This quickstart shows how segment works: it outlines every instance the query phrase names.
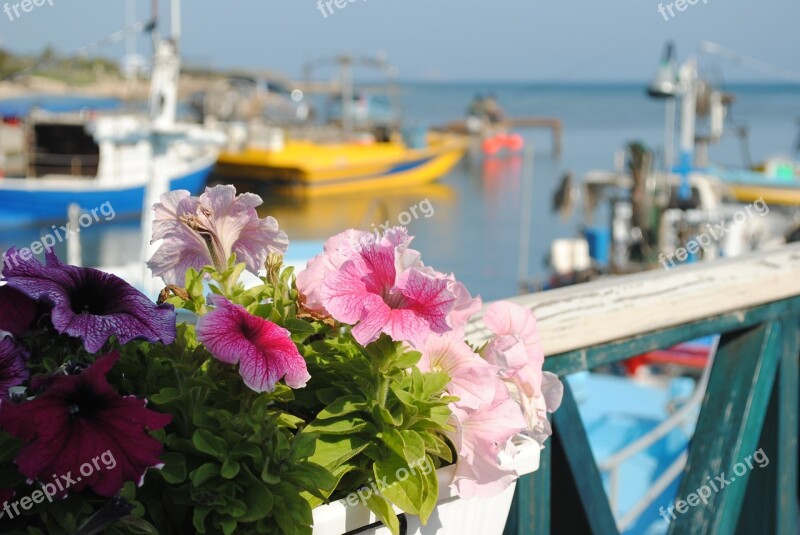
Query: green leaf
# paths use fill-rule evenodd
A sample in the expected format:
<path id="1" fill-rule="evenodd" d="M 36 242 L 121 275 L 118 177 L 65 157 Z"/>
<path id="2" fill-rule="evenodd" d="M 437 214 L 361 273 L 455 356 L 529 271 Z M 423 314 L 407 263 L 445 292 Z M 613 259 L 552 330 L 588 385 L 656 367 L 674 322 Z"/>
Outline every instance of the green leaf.
<path id="1" fill-rule="evenodd" d="M 407 463 L 417 463 L 422 462 L 425 458 L 426 452 L 425 443 L 420 434 L 412 430 L 405 430 L 400 432 L 405 446 L 405 453 L 404 458 Z"/>
<path id="2" fill-rule="evenodd" d="M 161 475 L 167 483 L 174 484 L 180 484 L 185 480 L 187 475 L 186 462 L 184 457 L 182 454 L 175 452 L 170 452 L 163 455 L 161 459 L 164 463 L 164 466 L 160 472 Z"/>
<path id="3" fill-rule="evenodd" d="M 329 469 L 333 472 L 337 468 L 363 451 L 370 445 L 370 440 L 365 438 L 353 435 L 334 435 L 330 436 L 320 437 L 317 441 L 316 449 L 313 455 L 308 458 L 309 461 Z"/>
<path id="4" fill-rule="evenodd" d="M 318 433 L 321 435 L 328 435 L 351 434 L 358 433 L 365 430 L 373 435 L 375 431 L 374 426 L 361 418 L 352 417 L 347 418 L 324 420 L 316 420 L 307 426 L 303 431 L 311 433 Z"/>
<path id="5" fill-rule="evenodd" d="M 227 455 L 228 451 L 227 443 L 222 439 L 212 434 L 211 432 L 204 429 L 197 429 L 193 435 L 192 441 L 197 450 L 207 454 L 221 459 Z"/>
<path id="6" fill-rule="evenodd" d="M 399 369 L 404 370 L 416 365 L 420 361 L 421 357 L 421 353 L 416 351 L 407 351 L 401 355 L 393 362 L 393 366 Z"/>
<path id="7" fill-rule="evenodd" d="M 451 380 L 450 376 L 444 372 L 423 373 L 423 379 L 424 383 L 422 395 L 422 399 L 427 399 L 442 393 L 450 382 Z"/>
<path id="8" fill-rule="evenodd" d="M 155 403 L 161 405 L 167 404 L 175 400 L 180 398 L 182 395 L 180 391 L 176 388 L 172 387 L 161 389 L 159 393 L 153 395 L 149 398 Z"/>
<path id="9" fill-rule="evenodd" d="M 221 529 L 224 535 L 233 535 L 237 527 L 237 523 L 236 519 L 232 518 L 223 518 L 218 521 L 218 525 Z"/>
<path id="10" fill-rule="evenodd" d="M 424 525 L 436 506 L 438 496 L 438 481 L 431 458 L 426 455 L 421 462 L 407 464 L 403 458 L 397 455 L 390 454 L 387 459 L 374 462 L 373 470 L 381 492 L 384 497 L 407 513 L 418 515 Z"/>
<path id="11" fill-rule="evenodd" d="M 390 503 L 384 498 L 377 494 L 372 494 L 366 501 L 368 508 L 383 522 L 393 535 L 400 535 L 400 525 L 397 516 Z"/>
<path id="12" fill-rule="evenodd" d="M 294 333 L 313 333 L 315 330 L 313 325 L 303 320 L 298 319 L 294 318 L 289 318 L 284 321 L 284 327 L 290 331 Z"/>
<path id="13" fill-rule="evenodd" d="M 439 435 L 429 432 L 423 432 L 419 434 L 425 442 L 426 450 L 430 453 L 449 463 L 453 463 L 453 453 L 448 443 Z"/>
<path id="14" fill-rule="evenodd" d="M 199 505 L 194 508 L 193 515 L 193 524 L 198 533 L 204 534 L 206 533 L 205 524 L 205 520 L 208 515 L 211 511 L 211 509 L 206 507 L 200 506 Z"/>
<path id="15" fill-rule="evenodd" d="M 403 414 L 394 414 L 384 407 L 376 404 L 373 408 L 373 416 L 378 422 L 382 422 L 384 428 L 399 427 L 403 424 Z"/>
<path id="16" fill-rule="evenodd" d="M 367 409 L 367 405 L 361 396 L 345 396 L 337 399 L 337 400 L 330 404 L 317 415 L 316 419 L 319 420 L 334 418 L 350 414 L 354 412 L 363 411 Z"/>
<path id="17" fill-rule="evenodd" d="M 296 460 L 302 460 L 307 458 L 314 454 L 318 438 L 318 435 L 306 431 L 296 436 L 292 442 L 292 458 Z"/>
<path id="18" fill-rule="evenodd" d="M 219 510 L 222 512 L 238 520 L 241 517 L 246 514 L 247 510 L 247 505 L 243 502 L 237 499 L 227 497 L 227 503 L 225 507 Z"/>
<path id="19" fill-rule="evenodd" d="M 246 457 L 250 457 L 254 459 L 260 459 L 262 456 L 262 450 L 257 444 L 248 441 L 238 443 L 231 448 L 229 458 L 236 460 Z"/>
<path id="20" fill-rule="evenodd" d="M 389 428 L 381 434 L 381 439 L 386 446 L 395 454 L 405 459 L 406 451 L 406 446 L 404 442 L 403 437 L 396 429 Z"/>
<path id="21" fill-rule="evenodd" d="M 247 510 L 238 520 L 243 523 L 249 523 L 256 522 L 270 515 L 273 509 L 274 499 L 268 487 L 261 481 L 253 477 L 245 471 L 242 479 L 249 483 L 244 493 L 244 500 Z"/>
<path id="22" fill-rule="evenodd" d="M 144 535 L 158 535 L 158 532 L 156 528 L 148 522 L 142 519 L 129 516 L 118 521 L 119 524 L 128 528 L 132 533 Z"/>
<path id="23" fill-rule="evenodd" d="M 206 463 L 191 473 L 191 479 L 193 487 L 199 487 L 208 481 L 220 475 L 220 465 L 213 463 Z"/>
<path id="24" fill-rule="evenodd" d="M 230 459 L 226 459 L 223 464 L 220 473 L 224 479 L 232 479 L 236 477 L 239 473 L 240 469 L 240 464 L 236 461 Z"/>

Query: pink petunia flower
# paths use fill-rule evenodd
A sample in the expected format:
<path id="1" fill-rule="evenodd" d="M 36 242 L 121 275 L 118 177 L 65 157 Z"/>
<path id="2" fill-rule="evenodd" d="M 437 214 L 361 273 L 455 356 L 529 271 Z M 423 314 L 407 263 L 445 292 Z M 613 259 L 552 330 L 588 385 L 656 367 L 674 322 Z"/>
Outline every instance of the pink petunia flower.
<path id="1" fill-rule="evenodd" d="M 527 396 L 536 396 L 541 393 L 542 371 L 544 356 L 535 318 L 531 311 L 519 305 L 505 301 L 490 304 L 483 318 L 486 325 L 495 335 L 484 350 L 483 356 L 491 363 L 501 368 L 501 376 L 505 379 L 513 380 Z"/>
<path id="2" fill-rule="evenodd" d="M 206 190 L 199 198 L 190 196 L 189 191 L 181 190 L 165 193 L 154 207 L 155 213 L 152 241 L 164 240 L 147 265 L 155 276 L 159 276 L 168 284 L 184 285 L 186 272 L 190 267 L 198 270 L 207 265 L 213 265 L 219 271 L 224 270 L 231 254 L 235 253 L 238 262 L 244 262 L 250 272 L 257 273 L 263 266 L 269 252 L 284 254 L 288 246 L 287 234 L 280 230 L 274 217 L 259 218 L 255 208 L 264 202 L 257 194 L 245 193 L 237 196 L 235 188 L 230 185 L 220 185 Z"/>
<path id="3" fill-rule="evenodd" d="M 453 275 L 450 276 L 451 283 L 450 287 L 456 298 L 454 305 L 449 317 L 449 322 L 451 326 L 458 335 L 463 337 L 463 329 L 469 321 L 472 316 L 482 308 L 482 301 L 480 296 L 473 298 L 463 284 L 456 281 Z"/>
<path id="4" fill-rule="evenodd" d="M 495 394 L 495 382 L 500 381 L 497 368 L 491 365 L 478 355 L 458 336 L 451 332 L 440 336 L 430 336 L 420 350 L 422 356 L 417 366 L 422 372 L 445 372 L 450 376 L 451 381 L 447 389 L 449 394 L 459 398 L 459 406 L 465 408 L 476 409 L 483 405 L 489 405 L 493 402 Z"/>
<path id="5" fill-rule="evenodd" d="M 500 375 L 509 385 L 511 393 L 522 408 L 527 424 L 526 434 L 541 444 L 553 433 L 546 415 L 555 411 L 560 405 L 564 387 L 555 374 L 543 373 L 544 355 L 535 317 L 530 310 L 511 302 L 497 302 L 489 306 L 484 317 L 485 324 L 495 334 L 495 338 L 484 348 L 483 356 L 501 369 Z"/>
<path id="6" fill-rule="evenodd" d="M 257 392 L 273 392 L 277 381 L 284 377 L 286 384 L 293 388 L 303 388 L 310 378 L 305 361 L 290 338 L 288 331 L 267 320 L 248 313 L 243 306 L 234 304 L 221 296 L 215 295 L 208 300 L 217 308 L 199 319 L 196 330 L 198 340 L 220 361 L 230 364 L 240 363 L 239 372 L 247 386 Z"/>
<path id="7" fill-rule="evenodd" d="M 537 442 L 543 449 L 545 441 L 552 435 L 552 427 L 547 416 L 548 413 L 554 413 L 561 405 L 564 389 L 563 385 L 556 375 L 549 372 L 544 372 L 540 396 L 528 396 L 523 394 L 512 385 L 511 392 L 512 397 L 520 404 L 527 423 L 527 428 L 523 434 L 527 435 Z"/>
<path id="8" fill-rule="evenodd" d="M 325 276 L 329 273 L 337 271 L 345 262 L 358 256 L 362 242 L 366 243 L 369 238 L 370 234 L 366 232 L 349 229 L 328 239 L 324 245 L 324 252 L 318 255 L 308 262 L 307 268 L 298 273 L 296 279 L 296 286 L 301 295 L 304 306 L 310 311 L 320 315 L 329 315 L 322 304 L 321 287 Z"/>
<path id="9" fill-rule="evenodd" d="M 389 230 L 379 239 L 370 238 L 363 241 L 353 257 L 345 261 L 339 269 L 325 273 L 319 292 L 321 304 L 335 320 L 355 326 L 351 332 L 356 340 L 363 345 L 373 342 L 384 332 L 394 340 L 409 342 L 415 347 L 420 347 L 432 332 L 441 334 L 452 330 L 447 321 L 456 297 L 450 287 L 450 282 L 446 277 L 418 265 L 414 252 L 408 250 L 407 246 L 411 239 L 404 228 L 397 227 Z"/>
<path id="10" fill-rule="evenodd" d="M 451 485 L 459 496 L 466 499 L 474 497 L 485 498 L 495 496 L 507 488 L 518 476 L 516 471 L 501 467 L 499 456 L 503 452 L 509 453 L 512 448 L 511 438 L 526 428 L 526 423 L 519 406 L 510 396 L 505 386 L 497 381 L 494 390 L 493 401 L 476 409 L 467 408 L 457 403 L 451 404 L 452 422 L 457 431 L 448 433 L 458 455 L 455 475 Z"/>

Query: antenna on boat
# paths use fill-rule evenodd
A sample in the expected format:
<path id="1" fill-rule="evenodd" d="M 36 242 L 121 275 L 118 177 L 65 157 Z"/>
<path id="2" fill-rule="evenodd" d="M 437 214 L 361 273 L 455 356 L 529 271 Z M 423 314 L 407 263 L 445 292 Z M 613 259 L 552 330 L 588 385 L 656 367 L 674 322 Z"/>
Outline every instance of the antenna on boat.
<path id="1" fill-rule="evenodd" d="M 800 81 L 800 72 L 795 71 L 771 64 L 762 60 L 745 55 L 712 42 L 706 41 L 702 41 L 699 47 L 700 53 L 726 58 L 750 69 L 778 78 L 794 81 Z"/>

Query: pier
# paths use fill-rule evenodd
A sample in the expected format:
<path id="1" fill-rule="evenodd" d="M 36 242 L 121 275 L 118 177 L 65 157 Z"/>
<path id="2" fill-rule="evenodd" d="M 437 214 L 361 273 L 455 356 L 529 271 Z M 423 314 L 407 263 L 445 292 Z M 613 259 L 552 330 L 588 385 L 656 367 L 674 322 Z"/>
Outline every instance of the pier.
<path id="1" fill-rule="evenodd" d="M 682 478 L 677 496 L 682 500 L 721 473 L 731 474 L 735 464 L 761 447 L 771 462 L 764 469 L 745 472 L 734 484 L 711 494 L 707 504 L 700 503 L 675 516 L 668 527 L 670 534 L 797 533 L 798 431 L 798 335 L 800 331 L 800 245 L 791 245 L 776 251 L 743 258 L 629 275 L 513 299 L 536 313 L 546 356 L 545 368 L 563 378 L 577 372 L 619 362 L 643 353 L 709 335 L 722 334 L 709 374 L 694 435 L 687 453 L 673 469 Z M 553 416 L 554 436 L 542 453 L 540 470 L 520 480 L 505 535 L 519 535 L 575 533 L 613 534 L 623 531 L 626 519 L 615 518 L 600 476 L 605 464 L 594 459 L 574 395 L 566 381 L 563 405 Z M 467 333 L 478 346 L 491 337 L 476 318 Z M 673 504 L 647 503 L 644 495 L 642 508 Z"/>
<path id="2" fill-rule="evenodd" d="M 560 119 L 553 117 L 521 117 L 517 118 L 507 118 L 495 124 L 487 126 L 487 131 L 492 132 L 513 129 L 545 129 L 550 131 L 552 143 L 552 153 L 553 157 L 557 158 L 561 156 L 563 149 L 563 124 Z M 466 122 L 462 120 L 449 123 L 436 129 L 440 131 L 456 133 L 467 135 L 471 133 Z"/>

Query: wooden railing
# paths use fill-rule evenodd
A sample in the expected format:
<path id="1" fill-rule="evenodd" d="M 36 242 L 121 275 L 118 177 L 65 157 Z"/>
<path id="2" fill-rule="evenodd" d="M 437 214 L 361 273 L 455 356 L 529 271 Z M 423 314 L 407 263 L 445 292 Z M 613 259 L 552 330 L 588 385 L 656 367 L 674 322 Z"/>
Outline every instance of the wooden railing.
<path id="1" fill-rule="evenodd" d="M 798 366 L 800 322 L 800 244 L 778 250 L 742 258 L 632 275 L 521 297 L 514 300 L 536 312 L 546 354 L 545 369 L 564 377 L 575 372 L 592 369 L 700 337 L 721 334 L 720 342 L 710 373 L 678 493 L 683 499 L 722 473 L 731 473 L 734 465 L 761 447 L 771 463 L 763 469 L 745 472 L 734 484 L 711 494 L 706 504 L 691 507 L 669 523 L 669 534 L 754 534 L 798 534 Z M 573 395 L 566 382 L 563 405 L 553 416 L 554 435 L 543 452 L 540 471 L 519 481 L 512 513 L 506 528 L 506 535 L 552 534 L 614 534 L 619 532 Z M 479 343 L 490 337 L 478 321 L 471 325 L 470 339 Z"/>

